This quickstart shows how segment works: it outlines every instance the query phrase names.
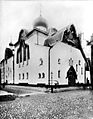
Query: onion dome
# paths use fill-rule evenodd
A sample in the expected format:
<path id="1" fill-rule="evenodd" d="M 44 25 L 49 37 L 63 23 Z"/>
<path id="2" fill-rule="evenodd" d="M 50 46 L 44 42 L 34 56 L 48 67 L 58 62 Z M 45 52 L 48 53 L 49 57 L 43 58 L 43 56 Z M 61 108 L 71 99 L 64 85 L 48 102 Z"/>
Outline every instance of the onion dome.
<path id="1" fill-rule="evenodd" d="M 48 28 L 48 24 L 46 20 L 47 19 L 45 19 L 40 15 L 35 21 L 33 27 L 35 28 L 40 27 L 44 27 L 46 30 Z"/>

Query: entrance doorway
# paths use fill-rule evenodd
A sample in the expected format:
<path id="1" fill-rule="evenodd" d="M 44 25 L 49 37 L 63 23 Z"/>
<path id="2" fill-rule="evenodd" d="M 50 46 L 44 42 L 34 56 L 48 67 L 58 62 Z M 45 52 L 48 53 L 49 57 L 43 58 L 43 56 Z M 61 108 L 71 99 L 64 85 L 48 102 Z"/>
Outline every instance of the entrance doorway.
<path id="1" fill-rule="evenodd" d="M 76 84 L 77 75 L 75 70 L 73 66 L 70 66 L 69 70 L 67 72 L 68 84 L 68 85 L 73 86 Z"/>

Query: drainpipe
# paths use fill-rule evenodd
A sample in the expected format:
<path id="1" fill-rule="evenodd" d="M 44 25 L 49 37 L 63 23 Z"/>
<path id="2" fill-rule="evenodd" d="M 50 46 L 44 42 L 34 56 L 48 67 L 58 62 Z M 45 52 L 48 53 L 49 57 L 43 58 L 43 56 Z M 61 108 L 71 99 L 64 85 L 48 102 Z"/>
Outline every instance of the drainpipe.
<path id="1" fill-rule="evenodd" d="M 52 46 L 51 48 L 50 46 L 49 50 L 48 54 L 49 52 L 48 57 L 48 84 L 50 88 L 51 86 L 51 93 L 53 93 L 53 88 L 51 83 L 49 82 L 51 81 L 50 77 L 50 73 L 51 65 L 50 67 L 51 63 L 50 61 L 51 55 L 50 56 L 51 51 L 50 53 Z"/>
<path id="2" fill-rule="evenodd" d="M 91 64 L 90 71 L 91 77 L 91 81 L 92 91 L 93 89 L 93 45 L 91 45 Z"/>
<path id="3" fill-rule="evenodd" d="M 50 87 L 50 52 L 51 48 L 50 46 L 48 53 L 48 84 Z"/>
<path id="4" fill-rule="evenodd" d="M 15 82 L 15 72 L 14 61 L 14 53 L 13 55 L 13 85 Z"/>
<path id="5" fill-rule="evenodd" d="M 15 52 L 14 54 L 15 50 L 14 47 L 15 47 L 13 43 L 11 41 L 9 44 L 10 48 L 11 47 L 13 55 L 13 85 L 15 82 L 15 63 L 14 65 L 15 61 L 14 63 L 15 56 Z"/>

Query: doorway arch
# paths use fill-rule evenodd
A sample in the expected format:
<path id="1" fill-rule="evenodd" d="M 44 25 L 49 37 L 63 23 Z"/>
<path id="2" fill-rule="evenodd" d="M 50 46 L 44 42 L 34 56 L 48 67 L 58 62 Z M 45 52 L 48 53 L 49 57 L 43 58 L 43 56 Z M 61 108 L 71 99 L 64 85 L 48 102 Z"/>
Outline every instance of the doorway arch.
<path id="1" fill-rule="evenodd" d="M 76 84 L 77 75 L 75 70 L 73 66 L 70 66 L 70 67 L 67 72 L 68 84 L 68 85 L 73 86 Z"/>

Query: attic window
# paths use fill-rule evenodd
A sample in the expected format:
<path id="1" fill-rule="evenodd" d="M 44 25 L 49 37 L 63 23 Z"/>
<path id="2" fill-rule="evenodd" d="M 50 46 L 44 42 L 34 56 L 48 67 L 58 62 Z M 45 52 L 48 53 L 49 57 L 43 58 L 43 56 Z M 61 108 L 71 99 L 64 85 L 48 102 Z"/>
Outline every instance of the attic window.
<path id="1" fill-rule="evenodd" d="M 69 60 L 69 66 L 73 66 L 73 61 L 71 57 Z"/>

